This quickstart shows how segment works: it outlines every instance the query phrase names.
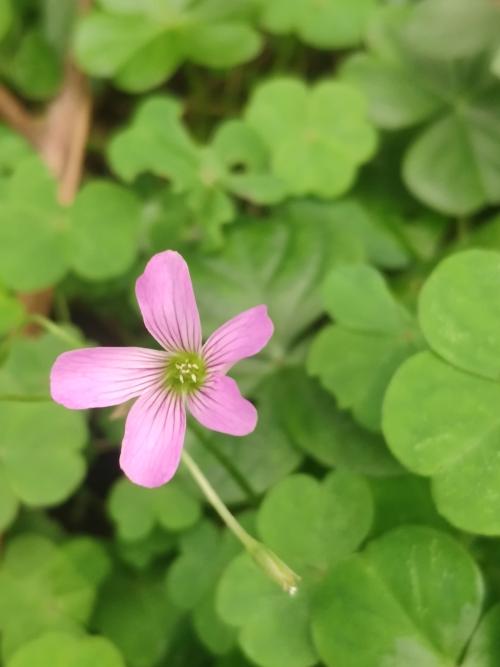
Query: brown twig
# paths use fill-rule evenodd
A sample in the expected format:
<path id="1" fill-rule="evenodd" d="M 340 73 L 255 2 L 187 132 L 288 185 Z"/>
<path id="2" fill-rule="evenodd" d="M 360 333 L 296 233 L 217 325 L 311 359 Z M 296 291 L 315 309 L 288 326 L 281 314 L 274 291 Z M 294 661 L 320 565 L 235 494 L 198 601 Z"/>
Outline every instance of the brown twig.
<path id="1" fill-rule="evenodd" d="M 10 127 L 15 131 L 24 136 L 31 144 L 37 148 L 40 136 L 41 128 L 41 122 L 33 116 L 13 94 L 4 86 L 0 86 L 0 118 Z"/>
<path id="2" fill-rule="evenodd" d="M 92 107 L 92 101 L 87 77 L 76 67 L 71 54 L 68 54 L 65 67 L 65 74 L 59 94 L 49 105 L 41 119 L 32 115 L 12 93 L 0 86 L 0 116 L 10 127 L 24 136 L 38 151 L 58 182 L 58 200 L 63 205 L 70 205 L 75 198 L 82 174 L 86 143 L 90 126 Z M 53 289 L 47 289 L 40 292 L 19 295 L 29 314 L 49 315 L 52 306 Z M 92 0 L 79 0 L 79 13 L 89 10 Z M 31 326 L 27 329 L 27 333 L 35 333 L 38 328 Z"/>

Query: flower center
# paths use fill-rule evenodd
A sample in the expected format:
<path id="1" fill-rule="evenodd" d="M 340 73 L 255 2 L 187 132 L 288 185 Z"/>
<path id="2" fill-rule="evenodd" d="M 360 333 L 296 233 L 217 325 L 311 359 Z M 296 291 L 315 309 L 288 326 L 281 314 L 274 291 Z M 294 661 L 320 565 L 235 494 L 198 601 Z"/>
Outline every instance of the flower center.
<path id="1" fill-rule="evenodd" d="M 206 368 L 204 360 L 198 355 L 190 352 L 182 352 L 170 358 L 167 363 L 165 375 L 165 383 L 168 389 L 173 390 L 178 393 L 191 393 L 202 386 L 206 378 Z"/>

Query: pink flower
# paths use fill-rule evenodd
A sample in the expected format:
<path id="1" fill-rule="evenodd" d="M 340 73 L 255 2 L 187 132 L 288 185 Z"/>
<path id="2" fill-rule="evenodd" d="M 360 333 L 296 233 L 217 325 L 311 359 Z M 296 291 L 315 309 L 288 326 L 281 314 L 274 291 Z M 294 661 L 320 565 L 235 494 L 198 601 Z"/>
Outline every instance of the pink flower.
<path id="1" fill-rule="evenodd" d="M 51 371 L 51 395 L 55 401 L 70 409 L 84 409 L 117 405 L 132 399 L 137 399 L 128 414 L 120 459 L 121 468 L 130 480 L 142 486 L 155 487 L 168 482 L 177 471 L 185 437 L 187 409 L 196 420 L 209 429 L 236 436 L 246 435 L 253 431 L 257 422 L 256 408 L 241 395 L 235 381 L 225 374 L 239 360 L 257 354 L 267 343 L 273 334 L 273 325 L 264 306 L 257 306 L 241 313 L 218 328 L 203 345 L 200 320 L 187 264 L 177 252 L 167 251 L 152 257 L 136 284 L 136 294 L 146 328 L 162 347 L 162 351 L 135 347 L 96 347 L 66 352 L 58 357 Z"/>

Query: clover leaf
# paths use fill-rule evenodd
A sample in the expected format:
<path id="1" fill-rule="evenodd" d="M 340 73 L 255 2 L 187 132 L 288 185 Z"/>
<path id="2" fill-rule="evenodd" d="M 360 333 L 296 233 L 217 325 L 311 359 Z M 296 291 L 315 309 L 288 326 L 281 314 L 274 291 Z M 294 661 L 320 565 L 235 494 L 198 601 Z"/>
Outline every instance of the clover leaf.
<path id="1" fill-rule="evenodd" d="M 268 399 L 273 401 L 273 408 L 276 420 L 283 428 L 293 442 L 307 454 L 325 466 L 343 468 L 365 475 L 375 475 L 398 474 L 402 469 L 390 453 L 381 436 L 360 427 L 348 413 L 339 409 L 330 393 L 324 390 L 317 380 L 307 376 L 305 369 L 301 365 L 284 369 L 273 375 L 269 382 Z"/>
<path id="2" fill-rule="evenodd" d="M 97 664 L 101 667 L 126 667 L 123 659 L 118 651 L 111 642 L 104 638 L 87 636 L 80 637 L 60 632 L 52 632 L 44 634 L 21 647 L 7 663 L 7 667 L 45 667 L 49 665 L 71 667 L 92 667 Z"/>
<path id="3" fill-rule="evenodd" d="M 25 311 L 20 301 L 0 288 L 0 337 L 19 327 L 23 322 L 25 318 Z"/>
<path id="4" fill-rule="evenodd" d="M 3 644 L 2 649 L 4 658 L 10 657 L 19 647 L 44 632 L 53 631 L 68 631 L 73 632 L 80 629 L 89 619 L 97 590 L 80 571 L 63 549 L 44 537 L 25 532 L 8 543 L 0 568 L 0 627 L 2 631 Z"/>
<path id="5" fill-rule="evenodd" d="M 372 518 L 372 502 L 368 486 L 363 479 L 347 472 L 335 472 L 321 482 L 307 475 L 290 476 L 271 490 L 260 507 L 257 518 L 258 533 L 264 541 L 303 576 L 298 592 L 293 597 L 282 591 L 257 568 L 246 554 L 237 557 L 227 568 L 218 587 L 217 609 L 224 621 L 239 628 L 238 640 L 244 652 L 250 659 L 263 667 L 306 667 L 317 663 L 318 657 L 310 636 L 310 615 L 311 597 L 331 566 L 348 555 L 358 547 L 370 529 Z"/>
<path id="6" fill-rule="evenodd" d="M 376 132 L 365 116 L 367 111 L 364 98 L 355 87 L 341 82 L 325 81 L 309 88 L 301 81 L 291 78 L 277 78 L 260 85 L 253 94 L 245 112 L 245 119 L 258 133 L 270 151 L 273 171 L 285 184 L 290 193 L 296 195 L 314 194 L 327 198 L 334 198 L 346 192 L 354 182 L 359 167 L 373 155 L 377 141 Z"/>
<path id="7" fill-rule="evenodd" d="M 496 604 L 483 617 L 476 630 L 467 649 L 463 662 L 461 663 L 462 667 L 488 667 L 500 658 L 500 643 L 499 639 L 500 619 L 500 605 Z"/>
<path id="8" fill-rule="evenodd" d="M 9 288 L 27 291 L 45 288 L 58 282 L 69 268 L 66 213 L 57 204 L 55 183 L 39 159 L 35 157 L 29 157 L 20 162 L 6 185 L 2 202 L 0 206 L 0 281 Z"/>
<path id="9" fill-rule="evenodd" d="M 328 667 L 371 667 L 375 664 L 390 664 L 396 667 L 405 667 L 409 664 L 425 665 L 429 667 L 447 667 L 457 662 L 478 621 L 483 600 L 484 588 L 480 572 L 466 550 L 456 541 L 446 534 L 430 528 L 405 526 L 389 533 L 370 544 L 363 553 L 346 559 L 332 570 L 315 599 L 313 614 L 313 640 L 322 659 Z M 369 637 L 369 641 L 359 641 L 364 637 Z"/>
<path id="10" fill-rule="evenodd" d="M 191 611 L 194 627 L 201 641 L 214 654 L 226 654 L 235 644 L 235 630 L 220 619 L 215 610 L 215 597 L 216 587 L 222 573 L 230 561 L 241 551 L 241 547 L 230 532 L 220 530 L 211 523 L 204 521 L 180 539 L 180 555 L 168 570 L 166 580 L 168 595 L 172 602 L 180 609 Z"/>
<path id="11" fill-rule="evenodd" d="M 195 0 L 191 2 L 159 1 L 135 3 L 100 0 L 97 7 L 80 21 L 76 36 L 76 54 L 82 69 L 95 76 L 113 78 L 121 88 L 131 91 L 142 91 L 157 85 L 171 76 L 185 60 L 215 68 L 229 68 L 253 58 L 260 49 L 261 40 L 249 23 L 249 2 L 242 0 L 225 6 L 212 0 Z"/>
<path id="12" fill-rule="evenodd" d="M 164 593 L 162 580 L 152 572 L 137 574 L 116 568 L 104 584 L 98 600 L 93 620 L 94 627 L 113 642 L 121 651 L 129 667 L 154 667 L 166 653 L 174 638 L 179 619 L 179 613 L 167 599 Z"/>
<path id="13" fill-rule="evenodd" d="M 259 0 L 260 16 L 262 25 L 271 32 L 280 34 L 292 32 L 297 34 L 306 43 L 319 48 L 344 48 L 358 44 L 362 38 L 366 22 L 376 6 L 375 0 L 325 0 L 319 3 L 312 0 L 301 0 L 291 3 L 286 0 Z"/>
<path id="14" fill-rule="evenodd" d="M 500 95 L 500 83 L 489 72 L 481 55 L 467 59 L 434 59 L 421 55 L 418 46 L 405 38 L 405 30 L 411 27 L 412 12 L 422 12 L 430 3 L 419 3 L 410 7 L 388 7 L 380 16 L 375 38 L 371 39 L 371 52 L 355 54 L 343 65 L 343 79 L 358 85 L 368 97 L 371 117 L 378 126 L 389 129 L 398 129 L 417 125 L 427 121 L 407 148 L 403 161 L 403 175 L 407 186 L 415 196 L 428 205 L 446 214 L 465 215 L 472 213 L 486 205 L 500 202 L 500 169 L 494 158 L 495 152 L 490 146 L 500 146 L 500 125 L 497 112 Z M 392 35 L 387 46 L 387 36 L 380 37 L 385 32 Z M 446 43 L 446 39 L 439 35 L 440 43 Z M 483 141 L 486 127 L 488 142 Z M 453 43 L 461 43 L 454 34 Z"/>
<path id="15" fill-rule="evenodd" d="M 200 506 L 197 500 L 187 493 L 179 482 L 175 480 L 171 483 L 155 489 L 149 489 L 132 484 L 125 477 L 116 482 L 112 489 L 108 502 L 108 511 L 117 528 L 118 535 L 124 541 L 134 541 L 143 539 L 150 534 L 156 525 L 170 531 L 182 531 L 194 525 L 200 519 Z"/>
<path id="16" fill-rule="evenodd" d="M 140 218 L 139 205 L 134 195 L 117 185 L 103 181 L 89 182 L 79 193 L 72 207 L 62 207 L 57 202 L 56 183 L 38 157 L 28 156 L 18 162 L 6 184 L 4 198 L 0 206 L 0 279 L 5 286 L 18 290 L 27 291 L 45 288 L 59 282 L 71 267 L 82 277 L 92 280 L 100 280 L 117 276 L 126 271 L 135 259 Z"/>
<path id="17" fill-rule="evenodd" d="M 317 376 L 324 387 L 336 396 L 340 408 L 348 408 L 362 425 L 375 431 L 380 429 L 382 402 L 385 390 L 393 374 L 403 361 L 418 349 L 419 334 L 412 317 L 393 297 L 381 275 L 374 269 L 366 265 L 354 265 L 335 268 L 324 282 L 323 298 L 327 311 L 336 319 L 336 324 L 326 327 L 319 333 L 311 347 L 308 362 L 308 370 L 313 376 Z"/>
<path id="18" fill-rule="evenodd" d="M 285 196 L 285 189 L 279 180 L 269 172 L 267 151 L 257 133 L 240 121 L 230 121 L 219 127 L 210 146 L 200 146 L 191 138 L 181 122 L 181 106 L 174 100 L 167 97 L 153 97 L 143 102 L 137 111 L 130 126 L 119 132 L 111 142 L 108 153 L 112 168 L 123 179 L 129 181 L 146 171 L 170 181 L 173 191 L 184 195 L 186 207 L 194 218 L 197 225 L 213 243 L 220 241 L 220 227 L 234 218 L 235 210 L 230 194 L 255 203 L 269 204 L 277 202 Z"/>
<path id="19" fill-rule="evenodd" d="M 497 343 L 494 332 L 498 329 L 500 311 L 498 293 L 493 287 L 500 277 L 500 254 L 491 251 L 471 250 L 453 256 L 440 263 L 425 285 L 420 296 L 419 319 L 424 333 L 433 352 L 424 352 L 409 359 L 397 372 L 385 396 L 383 427 L 390 448 L 398 459 L 413 472 L 432 477 L 433 493 L 439 512 L 455 525 L 468 531 L 491 535 L 500 534 L 499 512 L 500 508 L 498 450 L 498 403 L 500 395 Z"/>

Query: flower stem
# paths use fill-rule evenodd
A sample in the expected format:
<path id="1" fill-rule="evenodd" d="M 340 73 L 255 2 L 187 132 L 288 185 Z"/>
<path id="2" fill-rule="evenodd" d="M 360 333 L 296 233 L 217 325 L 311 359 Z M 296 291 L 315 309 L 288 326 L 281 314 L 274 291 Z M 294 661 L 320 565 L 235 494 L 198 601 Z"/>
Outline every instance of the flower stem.
<path id="1" fill-rule="evenodd" d="M 28 395 L 18 394 L 0 394 L 0 402 L 46 402 L 52 400 L 50 396 L 46 395 Z"/>
<path id="2" fill-rule="evenodd" d="M 217 447 L 213 443 L 198 426 L 194 421 L 189 426 L 189 428 L 198 440 L 226 470 L 250 501 L 254 506 L 257 502 L 257 496 L 253 489 L 239 470 L 225 454 Z"/>
<path id="3" fill-rule="evenodd" d="M 82 341 L 72 334 L 54 322 L 43 316 L 38 314 L 33 314 L 29 316 L 29 321 L 37 324 L 45 330 L 58 338 L 73 348 L 78 348 L 83 346 Z"/>
<path id="4" fill-rule="evenodd" d="M 271 550 L 251 536 L 241 525 L 228 509 L 197 464 L 185 449 L 182 455 L 183 462 L 196 483 L 202 491 L 209 502 L 229 529 L 242 544 L 262 570 L 288 593 L 293 596 L 297 591 L 300 577 L 290 568 Z"/>

